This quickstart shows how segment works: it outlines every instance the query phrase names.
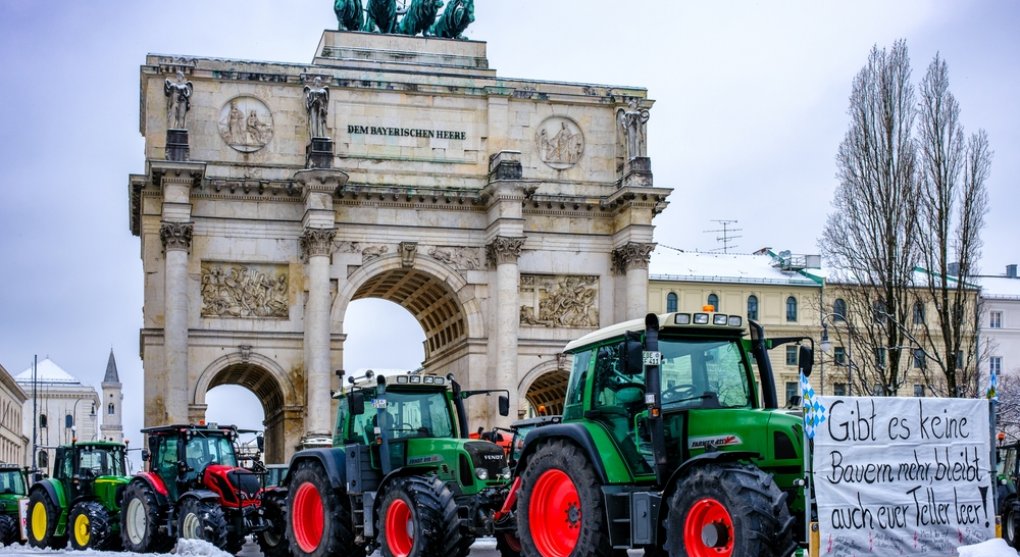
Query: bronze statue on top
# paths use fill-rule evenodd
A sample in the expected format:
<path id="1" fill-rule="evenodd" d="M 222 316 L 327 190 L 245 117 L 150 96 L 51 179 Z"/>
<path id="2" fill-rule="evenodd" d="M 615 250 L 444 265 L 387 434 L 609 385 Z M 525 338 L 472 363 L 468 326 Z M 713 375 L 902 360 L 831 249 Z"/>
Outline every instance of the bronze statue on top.
<path id="1" fill-rule="evenodd" d="M 474 0 L 448 0 L 445 11 L 440 15 L 439 10 L 444 6 L 444 0 L 334 0 L 334 11 L 337 17 L 339 30 L 362 31 L 372 33 L 432 36 L 464 40 L 464 31 L 474 20 Z"/>

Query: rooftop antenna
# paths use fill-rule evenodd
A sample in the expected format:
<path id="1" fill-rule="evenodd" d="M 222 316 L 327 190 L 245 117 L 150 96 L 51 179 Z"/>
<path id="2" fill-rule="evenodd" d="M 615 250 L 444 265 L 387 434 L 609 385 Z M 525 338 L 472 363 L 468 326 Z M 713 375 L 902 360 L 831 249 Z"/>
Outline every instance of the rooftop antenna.
<path id="1" fill-rule="evenodd" d="M 722 229 L 709 230 L 705 230 L 706 233 L 718 233 L 722 234 L 715 239 L 722 243 L 722 247 L 709 251 L 714 253 L 721 251 L 725 254 L 732 248 L 738 247 L 735 245 L 731 245 L 732 241 L 743 237 L 739 235 L 733 235 L 733 233 L 743 231 L 739 228 L 733 228 L 730 226 L 739 222 L 736 220 L 714 220 L 711 222 L 719 223 Z"/>

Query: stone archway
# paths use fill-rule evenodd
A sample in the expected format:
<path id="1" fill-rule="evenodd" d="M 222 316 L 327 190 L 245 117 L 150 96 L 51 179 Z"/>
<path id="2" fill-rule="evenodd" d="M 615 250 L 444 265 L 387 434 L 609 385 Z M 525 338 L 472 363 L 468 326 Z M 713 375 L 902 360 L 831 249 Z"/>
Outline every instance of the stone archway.
<path id="1" fill-rule="evenodd" d="M 194 423 L 205 419 L 207 393 L 218 386 L 236 385 L 250 390 L 261 403 L 264 417 L 265 439 L 265 463 L 282 463 L 287 461 L 287 436 L 302 432 L 302 406 L 287 403 L 293 399 L 295 388 L 291 380 L 272 359 L 258 353 L 242 353 L 225 356 L 211 363 L 202 373 L 195 384 L 189 409 L 190 422 Z"/>
<path id="2" fill-rule="evenodd" d="M 563 358 L 559 357 L 556 360 L 537 366 L 528 372 L 520 383 L 519 390 L 530 407 L 530 411 L 538 415 L 540 407 L 544 407 L 546 415 L 562 415 L 569 376 L 569 367 Z"/>

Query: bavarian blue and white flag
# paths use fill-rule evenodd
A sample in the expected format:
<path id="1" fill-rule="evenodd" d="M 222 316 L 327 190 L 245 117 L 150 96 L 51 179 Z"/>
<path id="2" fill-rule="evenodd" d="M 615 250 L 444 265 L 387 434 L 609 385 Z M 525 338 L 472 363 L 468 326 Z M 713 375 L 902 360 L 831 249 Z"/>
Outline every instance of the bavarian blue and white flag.
<path id="1" fill-rule="evenodd" d="M 826 420 L 825 412 L 825 408 L 818 402 L 816 394 L 808 379 L 804 374 L 800 374 L 800 382 L 804 420 L 805 433 L 809 439 L 814 439 L 816 428 Z"/>

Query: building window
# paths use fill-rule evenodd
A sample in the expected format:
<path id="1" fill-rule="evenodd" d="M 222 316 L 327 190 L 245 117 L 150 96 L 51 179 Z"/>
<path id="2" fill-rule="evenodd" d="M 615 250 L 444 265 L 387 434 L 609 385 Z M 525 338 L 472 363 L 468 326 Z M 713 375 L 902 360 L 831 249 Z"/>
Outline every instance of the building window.
<path id="1" fill-rule="evenodd" d="M 707 303 L 713 307 L 713 311 L 720 311 L 718 296 L 712 292 L 707 299 Z"/>
<path id="2" fill-rule="evenodd" d="M 990 328 L 997 329 L 1002 328 L 1002 311 L 992 311 L 990 314 Z"/>
<path id="3" fill-rule="evenodd" d="M 758 320 L 758 298 L 754 295 L 749 295 L 747 302 L 747 318 L 749 319 Z"/>
<path id="4" fill-rule="evenodd" d="M 786 402 L 788 403 L 795 396 L 799 396 L 799 386 L 798 382 L 794 381 L 787 381 L 785 385 L 786 387 Z"/>
<path id="5" fill-rule="evenodd" d="M 795 346 L 786 346 L 786 365 L 791 366 L 796 366 L 798 362 L 798 348 Z"/>
<path id="6" fill-rule="evenodd" d="M 917 397 L 924 397 L 925 395 L 925 389 L 923 385 L 921 384 L 914 384 L 914 396 Z"/>
<path id="7" fill-rule="evenodd" d="M 923 302 L 915 302 L 913 310 L 913 323 L 916 325 L 921 325 L 925 323 L 925 308 Z"/>
<path id="8" fill-rule="evenodd" d="M 837 365 L 846 365 L 846 352 L 844 347 L 840 346 L 834 348 L 834 360 Z"/>
<path id="9" fill-rule="evenodd" d="M 884 323 L 888 314 L 887 313 L 885 308 L 885 304 L 881 301 L 875 301 L 872 306 L 873 316 L 873 321 L 876 323 Z"/>
<path id="10" fill-rule="evenodd" d="M 884 368 L 886 361 L 886 352 L 885 348 L 880 347 L 874 349 L 875 359 L 875 365 L 880 368 Z"/>
<path id="11" fill-rule="evenodd" d="M 795 322 L 797 319 L 797 301 L 795 297 L 791 296 L 787 298 L 786 305 L 786 320 L 789 322 Z"/>
<path id="12" fill-rule="evenodd" d="M 678 296 L 675 292 L 671 292 L 667 295 L 666 302 L 666 312 L 674 312 L 678 311 Z"/>
<path id="13" fill-rule="evenodd" d="M 834 383 L 833 387 L 833 391 L 835 396 L 846 396 L 846 383 Z"/>
<path id="14" fill-rule="evenodd" d="M 67 414 L 65 417 L 65 428 L 70 428 L 74 426 L 74 418 L 71 414 Z"/>
<path id="15" fill-rule="evenodd" d="M 837 298 L 833 304 L 833 308 L 834 320 L 839 321 L 845 321 L 847 313 L 847 308 L 845 300 L 841 298 Z"/>
<path id="16" fill-rule="evenodd" d="M 115 414 L 115 407 L 113 403 L 110 403 L 107 410 L 109 415 L 111 415 Z"/>
<path id="17" fill-rule="evenodd" d="M 990 373 L 998 375 L 1001 374 L 1002 362 L 1002 357 L 998 356 L 991 356 L 989 362 L 990 360 Z"/>
<path id="18" fill-rule="evenodd" d="M 923 350 L 919 349 L 915 349 L 913 352 L 913 368 L 924 369 L 925 367 L 925 354 Z"/>
<path id="19" fill-rule="evenodd" d="M 39 419 L 39 427 L 42 428 L 47 428 L 48 426 L 48 419 L 46 414 L 40 414 Z"/>

